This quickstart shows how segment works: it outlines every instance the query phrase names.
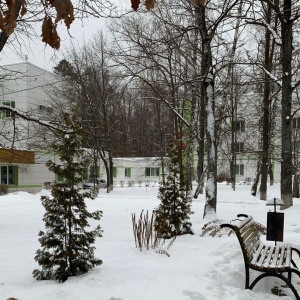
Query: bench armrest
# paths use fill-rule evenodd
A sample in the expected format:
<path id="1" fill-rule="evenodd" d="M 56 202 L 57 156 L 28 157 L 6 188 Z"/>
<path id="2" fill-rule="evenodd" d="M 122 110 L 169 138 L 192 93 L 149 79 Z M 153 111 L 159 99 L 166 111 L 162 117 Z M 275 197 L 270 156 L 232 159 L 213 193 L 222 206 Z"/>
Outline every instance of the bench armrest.
<path id="1" fill-rule="evenodd" d="M 235 230 L 235 226 L 231 224 L 223 223 L 225 224 L 220 224 L 221 229 L 222 228 L 227 227 L 232 229 Z"/>
<path id="2" fill-rule="evenodd" d="M 248 215 L 244 214 L 238 214 L 237 217 L 243 217 L 248 218 Z"/>
<path id="3" fill-rule="evenodd" d="M 292 247 L 291 246 L 291 250 L 297 252 L 297 253 L 299 256 L 300 258 L 300 250 L 296 248 Z"/>

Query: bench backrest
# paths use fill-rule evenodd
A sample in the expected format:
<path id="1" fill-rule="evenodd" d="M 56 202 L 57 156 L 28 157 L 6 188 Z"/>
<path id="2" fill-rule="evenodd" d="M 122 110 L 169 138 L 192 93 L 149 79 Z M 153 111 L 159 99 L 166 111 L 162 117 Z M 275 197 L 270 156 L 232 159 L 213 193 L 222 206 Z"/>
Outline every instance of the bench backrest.
<path id="1" fill-rule="evenodd" d="M 244 255 L 245 261 L 246 259 L 248 263 L 251 261 L 254 253 L 255 253 L 258 248 L 260 244 L 260 234 L 254 220 L 252 216 L 248 216 L 245 220 L 241 221 L 238 225 L 234 226 L 233 227 L 234 230 L 239 240 Z"/>

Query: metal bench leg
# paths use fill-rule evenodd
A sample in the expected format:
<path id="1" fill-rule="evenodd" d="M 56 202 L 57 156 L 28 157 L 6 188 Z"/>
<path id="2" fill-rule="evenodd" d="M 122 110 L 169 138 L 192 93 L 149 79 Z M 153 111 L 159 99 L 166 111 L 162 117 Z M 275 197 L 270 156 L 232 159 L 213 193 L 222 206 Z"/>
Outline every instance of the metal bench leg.
<path id="1" fill-rule="evenodd" d="M 246 277 L 245 282 L 245 289 L 249 289 L 250 288 L 249 283 L 250 279 L 249 268 L 245 263 L 245 273 Z"/>
<path id="2" fill-rule="evenodd" d="M 280 274 L 273 274 L 266 273 L 259 275 L 252 283 L 250 286 L 251 291 L 260 279 L 261 280 L 262 278 L 271 276 L 279 278 L 284 281 L 287 285 L 292 291 L 293 292 L 295 297 L 296 297 L 296 300 L 300 300 L 299 294 L 298 293 L 294 286 L 292 285 L 291 281 L 287 278 Z"/>

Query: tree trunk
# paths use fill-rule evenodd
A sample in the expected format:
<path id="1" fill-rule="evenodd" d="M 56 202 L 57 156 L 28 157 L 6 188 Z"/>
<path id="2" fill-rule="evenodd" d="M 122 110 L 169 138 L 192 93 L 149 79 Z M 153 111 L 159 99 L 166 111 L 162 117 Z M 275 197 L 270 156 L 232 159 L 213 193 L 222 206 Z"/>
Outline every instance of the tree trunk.
<path id="1" fill-rule="evenodd" d="M 291 0 L 284 0 L 284 5 L 283 20 L 281 20 L 281 34 L 282 40 L 281 53 L 282 75 L 282 97 L 281 104 L 282 108 L 281 119 L 282 123 L 281 152 L 281 198 L 284 203 L 283 210 L 293 205 L 292 192 L 292 168 L 293 164 L 292 155 L 292 140 L 291 117 L 292 95 L 292 69 L 291 71 L 292 54 L 293 44 L 292 46 L 293 34 L 292 30 L 293 24 L 291 20 L 291 8 L 292 10 Z"/>
<path id="2" fill-rule="evenodd" d="M 206 7 L 201 5 L 198 8 L 199 25 L 201 37 L 202 51 L 201 74 L 203 79 L 202 90 L 204 95 L 206 111 L 205 110 L 206 116 L 205 120 L 206 122 L 206 147 L 207 151 L 206 155 L 207 159 L 207 172 L 206 195 L 206 200 L 203 218 L 216 213 L 217 199 L 217 183 L 216 179 L 217 173 L 217 154 L 215 132 L 215 110 L 214 87 L 214 76 L 212 67 L 211 39 L 206 24 Z"/>
<path id="3" fill-rule="evenodd" d="M 113 176 L 113 156 L 112 158 L 111 154 L 109 154 L 109 179 L 110 177 L 109 184 L 109 190 L 111 191 L 113 190 L 113 186 L 114 182 L 112 181 L 114 181 Z"/>
<path id="4" fill-rule="evenodd" d="M 217 151 L 215 135 L 215 118 L 214 85 L 214 81 L 212 69 L 206 78 L 205 87 L 206 85 L 207 117 L 207 128 L 206 132 L 207 142 L 207 172 L 206 195 L 206 202 L 204 212 L 204 217 L 208 214 L 216 214 L 217 196 L 217 183 L 216 179 L 217 175 Z"/>
<path id="5" fill-rule="evenodd" d="M 294 198 L 298 198 L 300 197 L 299 190 L 299 175 L 297 171 L 294 177 L 293 188 L 293 196 Z"/>
<path id="6" fill-rule="evenodd" d="M 235 147 L 236 143 L 236 128 L 235 123 L 236 125 L 237 102 L 234 98 L 233 92 L 234 80 L 234 64 L 233 64 L 236 53 L 240 27 L 242 10 L 243 5 L 243 1 L 240 1 L 238 12 L 238 16 L 236 21 L 234 37 L 232 47 L 230 53 L 227 75 L 227 80 L 226 85 L 225 92 L 223 96 L 226 102 L 229 95 L 230 99 L 230 104 L 231 130 L 231 148 L 230 171 L 230 177 L 232 190 L 235 191 L 236 187 L 236 151 Z"/>
<path id="7" fill-rule="evenodd" d="M 1 53 L 5 45 L 6 44 L 9 37 L 5 31 L 3 29 L 0 34 L 0 51 Z M 14 20 L 16 21 L 18 18 L 22 5 L 21 1 L 17 0 L 17 3 L 15 12 L 13 12 L 14 14 Z"/>
<path id="8" fill-rule="evenodd" d="M 259 157 L 257 161 L 257 164 L 256 171 L 253 183 L 251 189 L 251 194 L 252 196 L 256 196 L 257 193 L 257 189 L 260 175 L 261 171 L 261 158 Z"/>
<path id="9" fill-rule="evenodd" d="M 271 187 L 274 183 L 274 178 L 273 165 L 271 160 L 269 157 L 269 161 L 268 166 L 269 167 L 268 171 L 270 179 L 270 185 Z"/>
<path id="10" fill-rule="evenodd" d="M 262 134 L 262 145 L 261 168 L 261 173 L 260 196 L 260 200 L 267 200 L 267 184 L 268 172 L 269 152 L 270 130 L 270 79 L 268 74 L 265 74 L 264 77 L 263 106 L 263 115 L 262 119 L 263 123 Z M 266 28 L 265 39 L 265 43 L 264 64 L 267 71 L 271 73 L 272 65 L 272 57 L 271 36 L 271 32 Z M 269 24 L 271 21 L 271 8 L 269 5 L 266 17 L 266 22 Z"/>

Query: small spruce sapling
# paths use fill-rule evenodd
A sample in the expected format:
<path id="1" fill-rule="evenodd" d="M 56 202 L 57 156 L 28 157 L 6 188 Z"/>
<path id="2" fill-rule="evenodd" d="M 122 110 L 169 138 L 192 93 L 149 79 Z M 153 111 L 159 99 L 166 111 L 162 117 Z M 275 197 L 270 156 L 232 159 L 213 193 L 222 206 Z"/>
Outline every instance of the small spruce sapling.
<path id="1" fill-rule="evenodd" d="M 164 183 L 162 181 L 160 184 L 158 197 L 161 202 L 155 212 L 156 217 L 154 227 L 159 237 L 165 238 L 165 239 L 184 234 L 193 234 L 191 227 L 190 216 L 193 212 L 191 210 L 191 198 L 188 196 L 184 173 L 180 167 L 181 155 L 180 145 L 175 144 L 170 152 L 170 160 L 167 166 L 169 174 L 168 174 Z"/>
<path id="2" fill-rule="evenodd" d="M 77 188 L 77 184 L 83 180 L 84 171 L 88 163 L 88 159 L 85 156 L 82 147 L 82 142 L 81 129 L 77 124 L 75 119 L 64 113 L 63 119 L 64 123 L 64 128 L 57 128 L 55 133 L 56 139 L 51 148 L 53 152 L 59 155 L 60 162 L 50 161 L 47 162 L 48 169 L 63 178 L 63 182 L 57 182 L 52 186 L 51 193 L 51 197 L 42 195 L 41 200 L 46 212 L 43 219 L 45 223 L 45 231 L 39 231 L 39 241 L 42 247 L 36 251 L 35 259 L 41 267 L 41 269 L 34 269 L 33 276 L 38 280 L 57 280 L 61 282 L 67 281 L 68 277 L 82 274 L 87 272 L 94 267 L 102 264 L 102 260 L 95 258 L 94 253 L 95 248 L 93 245 L 97 237 L 101 237 L 103 233 L 99 224 L 94 230 L 86 231 L 89 226 L 88 219 L 100 220 L 103 212 L 99 211 L 91 213 L 86 210 L 85 198 L 89 199 L 93 199 L 97 196 L 93 191 L 83 192 Z"/>

